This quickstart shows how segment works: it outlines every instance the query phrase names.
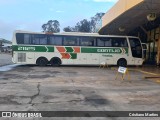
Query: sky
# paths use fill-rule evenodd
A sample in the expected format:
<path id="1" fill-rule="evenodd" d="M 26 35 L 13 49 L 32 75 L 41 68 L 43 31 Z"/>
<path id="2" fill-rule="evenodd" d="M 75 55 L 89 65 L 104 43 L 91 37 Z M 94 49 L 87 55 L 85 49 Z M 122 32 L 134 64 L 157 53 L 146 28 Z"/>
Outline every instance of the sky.
<path id="1" fill-rule="evenodd" d="M 41 32 L 42 30 L 41 26 L 45 23 L 46 23 L 50 20 L 57 20 L 60 22 L 60 26 L 61 32 L 63 32 L 63 28 L 69 26 L 75 26 L 77 22 L 82 21 L 80 20 L 86 19 L 91 20 L 89 19 L 99 12 L 103 12 L 105 13 L 119 0 L 0 0 L 0 38 L 3 38 L 11 41 L 14 30 L 23 30 L 37 32 Z"/>

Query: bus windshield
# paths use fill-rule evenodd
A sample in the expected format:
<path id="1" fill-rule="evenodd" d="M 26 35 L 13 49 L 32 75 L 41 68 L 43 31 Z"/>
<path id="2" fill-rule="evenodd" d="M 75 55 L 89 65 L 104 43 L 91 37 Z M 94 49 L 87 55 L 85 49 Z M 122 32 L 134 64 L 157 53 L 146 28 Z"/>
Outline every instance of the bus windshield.
<path id="1" fill-rule="evenodd" d="M 131 48 L 132 56 L 136 58 L 142 58 L 142 47 L 139 39 L 135 38 L 129 38 L 129 40 Z"/>

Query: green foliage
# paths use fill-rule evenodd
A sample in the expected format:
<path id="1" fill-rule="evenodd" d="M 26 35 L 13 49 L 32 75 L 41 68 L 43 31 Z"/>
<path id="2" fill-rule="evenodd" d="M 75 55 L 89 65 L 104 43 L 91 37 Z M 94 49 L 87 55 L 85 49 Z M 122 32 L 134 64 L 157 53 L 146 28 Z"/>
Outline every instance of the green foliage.
<path id="1" fill-rule="evenodd" d="M 11 44 L 12 42 L 8 40 L 2 39 L 1 38 L 0 42 L 5 43 Z"/>
<path id="2" fill-rule="evenodd" d="M 72 32 L 73 30 L 73 28 L 69 26 L 67 28 L 66 26 L 63 30 L 63 31 L 68 32 Z"/>
<path id="3" fill-rule="evenodd" d="M 90 20 L 91 26 L 91 32 L 95 32 L 96 30 L 96 25 L 101 19 L 104 15 L 106 13 L 98 13 L 93 17 L 91 17 L 91 22 Z"/>
<path id="4" fill-rule="evenodd" d="M 48 32 L 55 33 L 60 32 L 60 27 L 59 29 L 60 25 L 59 21 L 55 20 L 49 20 L 47 23 L 42 25 L 43 32 Z"/>
<path id="5" fill-rule="evenodd" d="M 91 29 L 90 25 L 90 21 L 86 20 L 88 19 L 83 19 L 85 20 L 82 20 L 76 24 L 75 29 L 77 32 L 90 32 L 91 31 L 90 27 Z"/>
<path id="6" fill-rule="evenodd" d="M 95 32 L 96 30 L 96 26 L 97 22 L 99 22 L 105 13 L 97 13 L 93 18 L 92 16 L 90 20 L 84 19 L 77 23 L 75 27 L 71 27 L 69 26 L 64 28 L 63 30 L 66 32 Z"/>

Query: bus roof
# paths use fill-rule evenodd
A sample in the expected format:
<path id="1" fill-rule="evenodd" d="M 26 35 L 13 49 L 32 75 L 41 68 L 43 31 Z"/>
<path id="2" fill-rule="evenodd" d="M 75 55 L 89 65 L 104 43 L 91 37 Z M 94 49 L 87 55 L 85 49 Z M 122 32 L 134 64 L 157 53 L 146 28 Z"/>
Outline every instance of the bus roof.
<path id="1" fill-rule="evenodd" d="M 97 33 L 92 33 L 78 32 L 64 32 L 62 33 L 53 33 L 53 35 L 57 35 L 68 36 L 66 35 L 71 36 L 86 36 L 101 37 L 126 37 L 137 38 L 139 37 L 133 36 L 129 36 L 115 35 L 101 35 Z M 52 34 L 50 33 L 38 32 L 24 31 L 20 30 L 16 30 L 14 33 L 14 34 L 18 33 L 22 33 L 35 34 Z"/>

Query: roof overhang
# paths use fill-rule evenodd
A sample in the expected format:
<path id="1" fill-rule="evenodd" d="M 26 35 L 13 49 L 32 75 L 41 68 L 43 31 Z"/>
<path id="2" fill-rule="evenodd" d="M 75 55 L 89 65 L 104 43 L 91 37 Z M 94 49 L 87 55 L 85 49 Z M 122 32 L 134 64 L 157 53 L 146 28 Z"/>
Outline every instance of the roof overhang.
<path id="1" fill-rule="evenodd" d="M 99 30 L 99 34 L 106 34 L 111 35 L 109 34 L 122 35 L 126 35 L 131 31 L 138 27 L 144 25 L 142 24 L 148 23 L 147 16 L 148 14 L 152 13 L 156 13 L 157 17 L 160 17 L 160 0 L 143 0 L 143 2 L 141 2 L 138 4 L 125 11 L 120 15 L 116 17 L 110 22 L 105 25 Z M 118 6 L 113 6 L 116 7 Z"/>

